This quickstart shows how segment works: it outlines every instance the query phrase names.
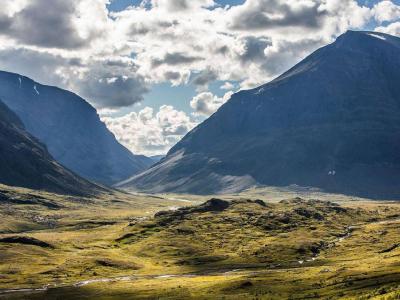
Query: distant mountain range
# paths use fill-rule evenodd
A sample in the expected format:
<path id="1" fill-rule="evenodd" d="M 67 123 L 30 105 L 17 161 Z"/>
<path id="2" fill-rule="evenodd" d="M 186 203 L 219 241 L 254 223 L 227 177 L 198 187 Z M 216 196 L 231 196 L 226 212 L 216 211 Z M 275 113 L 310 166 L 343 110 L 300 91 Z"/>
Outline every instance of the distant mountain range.
<path id="1" fill-rule="evenodd" d="M 400 198 L 400 38 L 381 33 L 348 31 L 331 44 L 318 50 L 285 73 L 269 83 L 254 89 L 238 92 L 212 116 L 189 133 L 175 146 L 171 149 L 165 158 L 148 170 L 120 183 L 118 187 L 153 192 L 183 192 L 203 194 L 210 193 L 233 192 L 255 185 L 282 186 L 295 185 L 316 187 L 331 192 L 378 198 Z"/>
<path id="2" fill-rule="evenodd" d="M 148 157 L 154 162 L 152 163 L 156 163 L 158 162 L 166 156 L 164 155 L 156 155 Z"/>
<path id="3" fill-rule="evenodd" d="M 65 168 L 53 159 L 44 145 L 26 131 L 22 123 L 16 115 L 4 104 L 0 100 L 0 182 L 4 184 L 65 194 L 69 194 L 87 196 L 106 191 L 105 189 L 81 178 Z"/>
<path id="4" fill-rule="evenodd" d="M 153 163 L 152 159 L 139 155 L 134 155 L 117 141 L 113 135 L 100 120 L 96 110 L 83 99 L 71 92 L 55 87 L 42 85 L 26 77 L 16 74 L 5 72 L 0 72 L 0 98 L 20 119 L 29 133 L 45 144 L 50 154 L 60 163 L 79 175 L 87 179 L 104 184 L 110 185 L 125 179 L 145 169 Z"/>

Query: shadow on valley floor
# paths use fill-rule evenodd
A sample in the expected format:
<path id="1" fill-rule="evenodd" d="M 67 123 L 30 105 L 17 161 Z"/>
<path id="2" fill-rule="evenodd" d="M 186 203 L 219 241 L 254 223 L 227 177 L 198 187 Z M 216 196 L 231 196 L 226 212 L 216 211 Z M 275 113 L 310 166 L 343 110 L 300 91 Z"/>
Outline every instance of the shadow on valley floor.
<path id="1" fill-rule="evenodd" d="M 102 199 L 75 199 L 49 194 L 39 194 L 44 200 L 53 202 L 64 209 L 52 209 L 39 203 L 26 205 L 0 204 L 0 212 L 5 221 L 1 226 L 0 247 L 0 299 L 234 299 L 338 299 L 397 299 L 400 285 L 399 241 L 400 225 L 400 203 L 370 201 L 318 193 L 320 200 L 297 193 L 306 199 L 276 191 L 258 190 L 209 200 L 199 206 L 191 206 L 198 201 L 203 202 L 207 198 L 190 195 L 116 195 Z M 36 241 L 47 243 L 53 247 L 41 247 Z M 15 289 L 41 289 L 36 291 L 30 290 L 9 291 Z M 15 191 L 23 197 L 28 191 Z"/>

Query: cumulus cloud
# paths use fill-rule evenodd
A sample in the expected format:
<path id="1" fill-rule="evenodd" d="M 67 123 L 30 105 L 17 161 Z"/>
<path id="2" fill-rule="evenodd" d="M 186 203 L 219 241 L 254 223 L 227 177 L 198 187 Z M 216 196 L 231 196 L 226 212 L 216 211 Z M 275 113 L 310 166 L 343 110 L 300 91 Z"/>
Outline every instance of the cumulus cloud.
<path id="1" fill-rule="evenodd" d="M 149 91 L 142 77 L 131 76 L 131 77 L 109 74 L 104 75 L 103 77 L 93 74 L 93 77 L 86 78 L 82 81 L 78 83 L 80 87 L 79 88 L 83 96 L 89 99 L 99 107 L 125 107 L 143 101 L 143 95 Z"/>
<path id="2" fill-rule="evenodd" d="M 203 92 L 199 94 L 192 98 L 190 102 L 191 107 L 192 107 L 197 115 L 203 115 L 208 117 L 209 116 L 215 112 L 219 107 L 227 101 L 229 100 L 233 93 L 232 91 L 229 91 L 222 97 L 221 98 L 209 92 Z"/>
<path id="3" fill-rule="evenodd" d="M 75 91 L 98 108 L 116 108 L 130 106 L 143 100 L 144 94 L 148 92 L 149 88 L 143 77 L 130 70 L 135 68 L 131 61 L 108 60 L 100 61 L 84 62 L 78 58 L 72 58 L 64 57 L 60 55 L 45 51 L 42 52 L 25 48 L 7 48 L 0 51 L 0 64 L 3 70 L 23 74 L 36 80 L 43 83 L 47 83 Z M 49 74 L 51 74 L 51 80 L 49 83 Z M 122 69 L 120 64 L 124 64 Z"/>
<path id="4" fill-rule="evenodd" d="M 373 7 L 372 12 L 373 13 L 376 20 L 381 23 L 386 22 L 396 21 L 396 20 L 400 19 L 400 6 L 397 5 L 390 1 L 385 0 L 378 3 Z"/>
<path id="5" fill-rule="evenodd" d="M 249 31 L 247 30 L 262 30 L 280 27 L 292 27 L 296 26 L 314 28 L 321 26 L 322 19 L 327 14 L 327 10 L 320 7 L 321 2 L 319 1 L 300 0 L 292 1 L 268 0 L 247 0 L 245 4 L 241 6 L 233 8 L 231 28 Z"/>
<path id="6" fill-rule="evenodd" d="M 69 48 L 74 48 L 83 46 L 86 40 L 79 36 L 77 29 L 73 23 L 71 17 L 75 12 L 76 7 L 74 6 L 73 2 L 60 0 L 56 0 L 52 2 L 48 9 L 44 9 L 45 5 L 49 2 L 45 0 L 35 0 L 18 13 L 13 16 L 13 21 L 10 27 L 10 33 L 19 40 L 29 44 L 46 47 Z"/>
<path id="7" fill-rule="evenodd" d="M 242 37 L 243 47 L 243 51 L 239 54 L 239 58 L 242 62 L 243 63 L 264 61 L 266 58 L 264 50 L 269 46 L 272 44 L 269 38 L 259 37 L 247 36 L 243 38 Z"/>
<path id="8" fill-rule="evenodd" d="M 249 88 L 270 80 L 320 46 L 330 42 L 339 34 L 350 28 L 361 28 L 372 18 L 382 21 L 394 20 L 398 14 L 398 7 L 389 1 L 381 1 L 372 8 L 360 6 L 355 0 L 247 0 L 241 5 L 221 7 L 212 0 L 148 0 L 119 12 L 110 13 L 107 9 L 108 0 L 55 0 L 50 3 L 45 0 L 15 0 L 6 2 L 0 16 L 0 50 L 13 49 L 17 51 L 26 50 L 41 56 L 55 56 L 59 62 L 59 66 L 54 66 L 53 71 L 47 70 L 47 77 L 44 83 L 57 84 L 62 81 L 65 87 L 90 98 L 91 102 L 99 107 L 122 107 L 140 101 L 152 85 L 167 81 L 174 85 L 193 83 L 198 91 L 207 91 L 209 83 L 218 80 L 239 82 L 242 88 Z M 26 74 L 36 74 L 32 67 Z M 35 77 L 45 77 L 37 72 Z M 107 66 L 113 70 L 104 70 Z"/>
<path id="9" fill-rule="evenodd" d="M 192 84 L 194 84 L 196 86 L 197 90 L 207 90 L 210 83 L 214 81 L 218 78 L 217 73 L 211 70 L 208 69 L 201 72 L 197 76 L 196 74 L 193 80 L 192 79 Z"/>
<path id="10" fill-rule="evenodd" d="M 209 84 L 217 80 L 225 83 L 220 89 L 232 90 L 231 81 L 239 88 L 250 88 L 267 82 L 277 76 L 321 46 L 331 42 L 340 34 L 349 29 L 362 29 L 372 22 L 377 22 L 379 31 L 400 35 L 399 16 L 399 6 L 390 1 L 379 1 L 372 7 L 363 6 L 355 0 L 246 0 L 243 4 L 223 7 L 212 0 L 147 0 L 119 12 L 108 12 L 107 7 L 108 0 L 15 0 L 3 2 L 0 14 L 0 68 L 24 74 L 43 83 L 57 85 L 71 90 L 85 97 L 98 108 L 116 110 L 142 101 L 152 85 L 167 82 L 175 86 L 189 84 L 194 86 L 199 94 L 189 101 L 195 115 L 209 116 L 228 98 L 216 96 L 209 92 Z M 163 143 L 153 142 L 148 145 L 172 145 L 178 135 L 167 134 L 160 122 L 161 115 L 168 110 L 164 108 L 152 113 L 151 121 L 146 122 L 154 129 L 145 136 L 131 129 L 132 141 L 126 144 L 139 144 L 136 135 L 142 138 L 155 139 Z M 138 124 L 144 124 L 145 111 L 130 116 Z M 186 114 L 188 124 L 195 124 Z M 110 128 L 122 130 L 122 125 Z M 174 108 L 168 115 L 173 115 Z"/>
<path id="11" fill-rule="evenodd" d="M 51 5 L 47 0 L 32 0 L 25 3 L 26 5 L 6 18 L 0 15 L 0 25 L 1 33 L 7 35 L 11 38 L 23 43 L 43 47 L 68 49 L 79 48 L 88 45 L 92 40 L 101 36 L 102 23 L 105 22 L 104 15 L 102 20 L 96 20 L 97 24 L 83 23 L 80 19 L 89 17 L 85 9 L 89 8 L 86 1 L 70 0 L 72 1 L 56 0 L 51 1 Z M 96 0 L 90 7 L 92 13 L 96 15 Z"/>
<path id="12" fill-rule="evenodd" d="M 235 87 L 232 83 L 228 82 L 225 82 L 221 87 L 220 85 L 220 89 L 225 90 L 231 90 Z"/>
<path id="13" fill-rule="evenodd" d="M 174 1 L 168 0 L 152 0 L 151 2 L 153 7 L 156 8 L 164 9 L 170 12 L 176 12 L 192 10 L 201 8 L 202 7 L 210 7 L 215 5 L 215 2 L 212 0 L 172 0 Z"/>
<path id="14" fill-rule="evenodd" d="M 177 72 L 173 71 L 166 71 L 164 74 L 164 80 L 171 83 L 173 85 L 171 86 L 176 86 L 187 83 L 190 77 L 190 71 Z"/>
<path id="15" fill-rule="evenodd" d="M 304 39 L 300 41 L 295 41 L 295 42 L 283 40 L 278 40 L 273 43 L 264 49 L 264 53 L 265 57 L 264 61 L 260 62 L 260 66 L 265 69 L 274 74 L 279 74 L 281 70 L 285 70 L 293 66 L 292 58 L 297 57 L 299 61 L 300 58 L 305 56 L 323 45 L 319 39 Z"/>
<path id="16" fill-rule="evenodd" d="M 177 52 L 173 52 L 175 53 L 166 53 L 164 57 L 161 59 L 154 59 L 152 62 L 153 67 L 156 67 L 165 64 L 174 66 L 184 64 L 195 62 L 195 61 L 202 60 L 202 58 L 188 55 L 183 53 Z"/>
<path id="17" fill-rule="evenodd" d="M 65 87 L 67 78 L 63 74 L 65 69 L 67 74 L 72 69 L 74 69 L 74 62 L 69 59 L 56 54 L 45 51 L 41 52 L 21 47 L 11 48 L 0 49 L 0 61 L 1 69 L 7 71 L 22 74 L 35 79 L 41 82 L 48 83 L 48 77 L 50 73 L 52 77 L 51 84 L 63 87 Z"/>
<path id="18" fill-rule="evenodd" d="M 189 131 L 197 124 L 190 119 L 184 112 L 179 111 L 168 105 L 162 105 L 156 114 L 151 107 L 146 107 L 138 112 L 132 112 L 122 117 L 114 118 L 107 116 L 103 116 L 102 119 L 120 142 L 129 149 L 135 153 L 150 155 L 155 155 L 164 154 L 184 136 Z"/>
<path id="19" fill-rule="evenodd" d="M 171 79 L 175 85 L 187 83 L 187 74 L 190 74 L 191 81 L 199 91 L 206 91 L 208 83 L 216 79 L 224 81 L 229 80 L 242 82 L 241 87 L 248 88 L 263 83 L 273 78 L 320 46 L 329 43 L 338 35 L 351 28 L 361 28 L 372 18 L 371 9 L 360 5 L 354 0 L 337 1 L 311 0 L 294 1 L 272 0 L 248 0 L 243 4 L 230 7 L 219 7 L 209 1 L 152 1 L 152 6 L 145 8 L 138 7 L 119 13 L 114 14 L 121 32 L 126 31 L 130 35 L 137 62 L 140 66 L 139 71 L 147 75 L 151 82 L 160 82 Z M 265 51 L 268 48 L 286 44 L 290 44 L 292 50 L 279 52 Z M 169 5 L 178 5 L 175 11 L 168 9 Z M 274 60 L 268 58 L 267 53 L 273 53 Z M 179 12 L 183 9 L 192 11 L 184 14 Z M 137 29 L 136 34 L 132 34 L 132 27 Z M 138 36 L 137 32 L 146 33 Z M 297 45 L 300 51 L 295 51 Z M 303 41 L 307 39 L 307 46 Z"/>
<path id="20" fill-rule="evenodd" d="M 397 36 L 400 36 L 400 22 L 394 22 L 396 23 L 392 23 L 385 27 L 386 26 L 381 26 L 376 28 L 375 30 L 381 32 Z"/>

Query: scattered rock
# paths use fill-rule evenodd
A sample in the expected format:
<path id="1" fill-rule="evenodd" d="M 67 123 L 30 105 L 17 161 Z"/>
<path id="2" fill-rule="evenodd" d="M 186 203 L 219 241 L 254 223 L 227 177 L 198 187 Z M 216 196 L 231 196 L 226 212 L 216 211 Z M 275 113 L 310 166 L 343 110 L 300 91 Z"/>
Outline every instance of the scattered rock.
<path id="1" fill-rule="evenodd" d="M 340 206 L 330 206 L 330 208 L 329 206 L 330 210 L 335 211 L 337 213 L 344 213 L 348 212 L 348 209 Z"/>
<path id="2" fill-rule="evenodd" d="M 304 203 L 307 201 L 299 197 L 296 197 L 296 198 L 284 200 L 282 200 L 278 203 L 285 204 L 299 204 Z"/>
<path id="3" fill-rule="evenodd" d="M 104 259 L 99 259 L 95 261 L 96 263 L 97 264 L 101 266 L 108 267 L 123 269 L 131 269 L 136 270 L 140 269 L 140 267 L 134 263 L 129 262 L 117 261 L 106 258 L 102 258 Z"/>
<path id="4" fill-rule="evenodd" d="M 294 212 L 301 216 L 302 216 L 309 219 L 311 218 L 319 221 L 324 220 L 324 217 L 319 213 L 315 211 L 308 209 L 300 207 L 295 209 L 294 208 Z"/>
<path id="5" fill-rule="evenodd" d="M 230 202 L 223 200 L 215 198 L 209 200 L 203 204 L 195 208 L 192 208 L 191 212 L 201 212 L 218 211 L 222 211 L 226 209 L 230 206 Z"/>
<path id="6" fill-rule="evenodd" d="M 326 268 L 322 270 L 321 269 L 320 273 L 327 273 L 331 272 L 330 269 Z"/>
<path id="7" fill-rule="evenodd" d="M 241 283 L 239 287 L 240 288 L 248 288 L 253 286 L 253 283 L 250 281 L 246 281 L 242 283 Z"/>
<path id="8" fill-rule="evenodd" d="M 171 211 L 161 211 L 156 213 L 154 217 L 157 219 L 157 224 L 164 226 L 168 225 L 171 223 L 182 220 L 188 216 L 194 213 L 218 212 L 220 212 L 226 209 L 230 206 L 230 202 L 221 199 L 213 198 L 198 206 L 192 207 L 183 207 L 176 210 Z"/>
<path id="9" fill-rule="evenodd" d="M 176 232 L 179 234 L 187 235 L 194 234 L 194 230 L 192 228 L 186 227 L 178 227 L 177 229 L 176 227 Z"/>
<path id="10" fill-rule="evenodd" d="M 264 207 L 266 207 L 267 206 L 265 202 L 262 200 L 258 199 L 254 201 L 254 203 L 258 204 Z"/>
<path id="11" fill-rule="evenodd" d="M 17 236 L 13 236 L 9 237 L 3 238 L 0 239 L 0 243 L 16 243 L 20 244 L 38 246 L 44 248 L 54 248 L 54 246 L 50 244 L 45 242 L 31 237 Z"/>
<path id="12" fill-rule="evenodd" d="M 279 215 L 277 219 L 278 222 L 282 223 L 287 224 L 291 223 L 292 220 L 290 215 L 286 213 Z"/>

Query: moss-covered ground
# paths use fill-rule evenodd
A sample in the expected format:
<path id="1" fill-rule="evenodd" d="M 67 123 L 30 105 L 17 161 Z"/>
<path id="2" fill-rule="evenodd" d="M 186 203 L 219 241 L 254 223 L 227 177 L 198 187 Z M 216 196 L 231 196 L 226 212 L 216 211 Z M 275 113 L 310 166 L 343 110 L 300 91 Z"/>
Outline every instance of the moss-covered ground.
<path id="1" fill-rule="evenodd" d="M 215 196 L 199 197 L 191 195 L 134 195 L 116 192 L 90 199 L 75 198 L 22 189 L 0 186 L 0 299 L 258 299 L 400 299 L 400 203 L 375 201 L 328 194 L 277 190 L 252 190 L 236 195 Z"/>

